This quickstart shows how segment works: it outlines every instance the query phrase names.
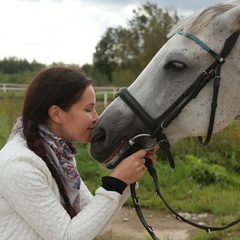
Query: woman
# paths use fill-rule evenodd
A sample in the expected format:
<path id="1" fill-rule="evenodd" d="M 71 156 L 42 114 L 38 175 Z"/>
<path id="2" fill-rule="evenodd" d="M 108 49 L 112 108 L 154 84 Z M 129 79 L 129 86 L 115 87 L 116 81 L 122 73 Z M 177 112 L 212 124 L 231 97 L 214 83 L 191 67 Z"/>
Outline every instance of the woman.
<path id="1" fill-rule="evenodd" d="M 51 67 L 40 72 L 31 82 L 26 93 L 21 117 L 15 125 L 8 141 L 0 152 L 0 240 L 29 240 L 42 239 L 46 240 L 63 239 L 91 240 L 105 231 L 117 212 L 129 195 L 129 185 L 141 179 L 144 173 L 145 156 L 155 161 L 155 152 L 138 151 L 122 161 L 108 176 L 102 178 L 102 186 L 97 189 L 94 196 L 89 191 L 81 179 L 77 170 L 74 156 L 76 152 L 72 140 L 82 143 L 88 143 L 98 116 L 95 107 L 96 101 L 92 81 L 81 72 L 65 67 Z"/>

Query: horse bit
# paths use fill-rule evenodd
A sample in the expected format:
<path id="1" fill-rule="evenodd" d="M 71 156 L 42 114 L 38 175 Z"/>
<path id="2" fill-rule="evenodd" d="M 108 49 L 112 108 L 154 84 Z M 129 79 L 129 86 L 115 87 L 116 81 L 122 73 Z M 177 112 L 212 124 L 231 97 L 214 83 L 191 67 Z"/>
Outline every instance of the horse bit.
<path id="1" fill-rule="evenodd" d="M 222 63 L 223 64 L 226 58 L 233 48 L 239 36 L 239 31 L 235 32 L 227 38 L 220 54 L 218 54 L 206 45 L 199 39 L 193 35 L 186 33 L 179 29 L 178 34 L 182 35 L 194 41 L 210 54 L 214 57 L 215 61 L 203 72 L 196 79 L 183 93 L 160 117 L 155 120 L 150 117 L 149 115 L 129 92 L 126 88 L 121 88 L 117 95 L 125 102 L 142 122 L 150 134 L 140 134 L 129 140 L 130 148 L 119 158 L 117 162 L 107 165 L 108 168 L 113 168 L 123 159 L 139 149 L 147 147 L 141 146 L 141 138 L 146 137 L 154 143 L 159 145 L 162 150 L 166 153 L 171 167 L 174 168 L 175 166 L 174 160 L 170 148 L 170 144 L 163 132 L 162 132 L 164 128 L 168 127 L 171 122 L 180 114 L 182 110 L 190 101 L 196 97 L 201 90 L 210 80 L 214 79 L 212 100 L 210 117 L 207 135 L 205 140 L 203 142 L 202 137 L 198 137 L 199 143 L 202 146 L 207 145 L 210 141 L 213 129 L 220 83 L 221 78 L 220 76 Z M 193 226 L 206 231 L 207 232 L 224 230 L 240 222 L 240 219 L 234 221 L 227 225 L 219 227 L 200 225 L 190 221 L 180 215 L 173 210 L 163 197 L 160 191 L 157 174 L 150 159 L 147 159 L 145 164 L 149 172 L 153 179 L 156 189 L 156 193 L 162 200 L 168 208 L 178 220 L 185 222 Z M 136 195 L 135 184 L 131 184 L 131 193 L 134 206 L 140 220 L 147 231 L 154 240 L 158 240 L 152 227 L 148 225 L 141 211 L 138 197 Z"/>

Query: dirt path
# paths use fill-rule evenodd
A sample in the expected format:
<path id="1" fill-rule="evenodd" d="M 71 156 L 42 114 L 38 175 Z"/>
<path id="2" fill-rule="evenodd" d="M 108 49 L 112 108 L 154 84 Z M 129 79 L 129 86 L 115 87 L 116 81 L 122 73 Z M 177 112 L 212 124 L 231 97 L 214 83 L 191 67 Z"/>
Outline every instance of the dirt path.
<path id="1" fill-rule="evenodd" d="M 149 210 L 143 209 L 142 211 L 148 224 L 152 225 L 155 233 L 159 240 L 191 240 L 192 238 L 199 230 L 183 222 L 176 220 L 173 215 L 168 214 L 153 210 Z M 132 208 L 123 207 L 120 211 L 115 221 L 113 222 L 111 230 L 111 239 L 132 240 L 144 240 L 149 235 L 140 221 L 134 209 Z M 198 223 L 204 223 L 205 219 L 209 221 L 210 216 L 206 214 L 196 215 L 185 214 L 184 218 L 185 217 Z"/>

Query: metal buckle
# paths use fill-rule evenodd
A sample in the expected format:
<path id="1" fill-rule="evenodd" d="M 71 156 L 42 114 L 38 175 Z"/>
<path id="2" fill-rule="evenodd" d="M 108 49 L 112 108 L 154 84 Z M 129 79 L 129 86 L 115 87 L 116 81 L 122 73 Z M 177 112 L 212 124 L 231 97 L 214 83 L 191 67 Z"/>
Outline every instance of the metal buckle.
<path id="1" fill-rule="evenodd" d="M 133 137 L 129 140 L 129 144 L 131 147 L 135 147 L 139 149 L 143 149 L 147 151 L 153 149 L 157 143 L 157 140 L 154 138 L 149 134 L 139 134 Z M 150 146 L 146 146 L 142 145 L 142 146 L 140 145 L 145 143 L 143 142 L 145 141 L 140 141 L 139 138 L 145 138 L 143 137 L 149 138 L 148 143 L 151 139 L 152 143 L 152 145 Z M 142 143 L 139 145 L 136 144 L 136 143 L 137 139 L 139 142 L 137 143 Z"/>
<path id="2" fill-rule="evenodd" d="M 134 197 L 134 203 L 139 206 L 140 204 L 139 198 L 138 197 Z"/>

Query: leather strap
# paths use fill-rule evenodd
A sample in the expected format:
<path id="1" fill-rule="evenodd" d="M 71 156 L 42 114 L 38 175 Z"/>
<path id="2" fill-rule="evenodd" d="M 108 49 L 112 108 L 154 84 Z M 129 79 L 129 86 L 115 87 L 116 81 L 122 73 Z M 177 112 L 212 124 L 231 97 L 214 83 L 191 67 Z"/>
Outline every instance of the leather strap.
<path id="1" fill-rule="evenodd" d="M 177 220 L 185 222 L 188 224 L 200 229 L 204 230 L 209 233 L 213 231 L 217 231 L 224 230 L 237 224 L 240 222 L 240 218 L 234 221 L 229 224 L 220 227 L 214 226 L 201 225 L 193 222 L 185 218 L 176 212 L 174 211 L 161 194 L 157 175 L 156 170 L 153 165 L 151 160 L 150 159 L 146 159 L 146 163 L 145 164 L 147 168 L 149 173 L 152 177 L 154 182 L 155 187 L 155 191 L 158 197 L 160 197 L 167 207 L 173 214 L 175 216 Z M 140 220 L 145 228 L 154 240 L 158 240 L 151 225 L 148 224 L 145 219 L 140 207 L 140 203 L 139 199 L 136 194 L 135 185 L 136 184 L 132 184 L 130 187 L 131 191 L 131 194 L 134 206 L 137 214 Z"/>

